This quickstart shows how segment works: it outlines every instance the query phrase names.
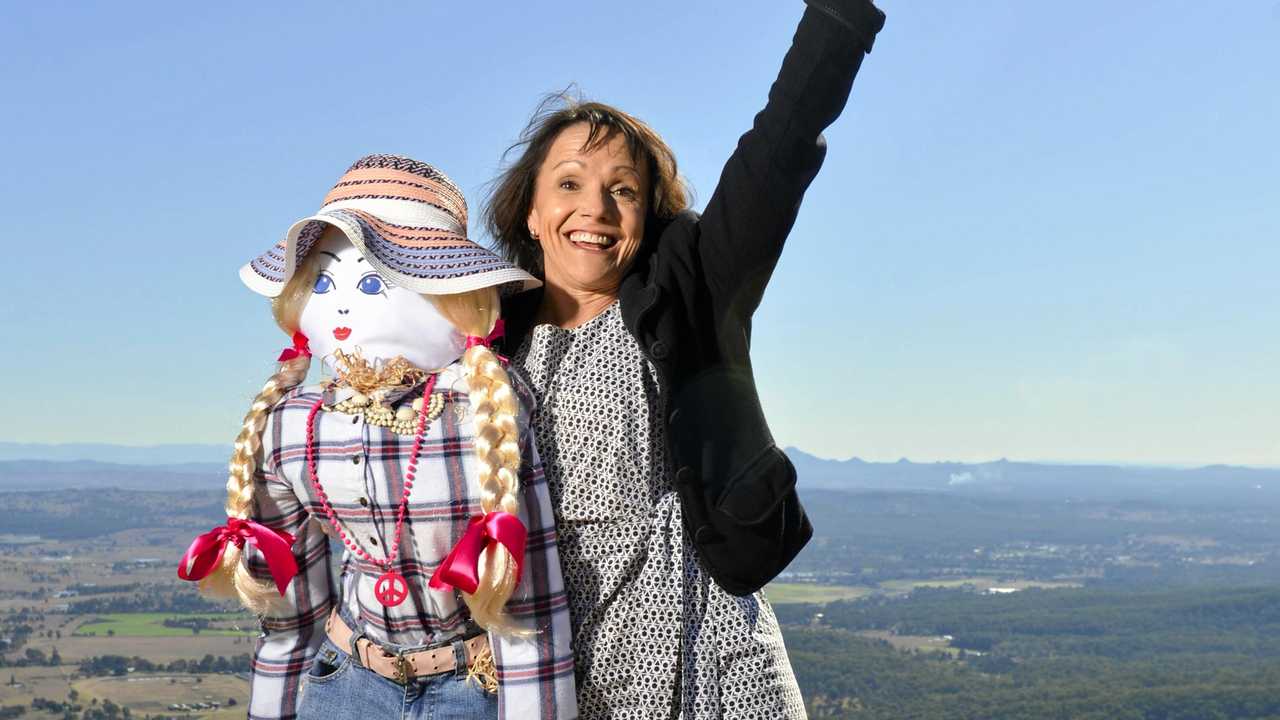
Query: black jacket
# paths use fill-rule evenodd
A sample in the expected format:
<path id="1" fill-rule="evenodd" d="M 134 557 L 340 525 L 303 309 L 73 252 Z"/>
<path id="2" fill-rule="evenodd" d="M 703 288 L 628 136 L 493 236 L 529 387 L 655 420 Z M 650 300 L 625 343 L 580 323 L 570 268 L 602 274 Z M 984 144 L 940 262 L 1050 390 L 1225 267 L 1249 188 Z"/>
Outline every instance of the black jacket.
<path id="1" fill-rule="evenodd" d="M 797 215 L 802 196 L 819 169 L 826 151 L 821 132 L 837 118 L 846 102 L 855 75 L 885 17 L 867 0 L 807 0 L 807 7 L 765 106 L 728 161 L 704 213 L 683 212 L 667 223 L 648 228 L 641 249 L 618 289 L 623 321 L 659 373 L 660 384 L 668 393 L 668 445 L 685 526 L 711 576 L 730 593 L 747 594 L 760 588 L 785 568 L 812 535 L 812 528 L 795 492 L 795 469 L 773 440 L 760 405 L 749 358 L 751 319 Z M 540 289 L 509 297 L 504 303 L 506 352 L 514 352 L 530 330 L 543 295 Z"/>

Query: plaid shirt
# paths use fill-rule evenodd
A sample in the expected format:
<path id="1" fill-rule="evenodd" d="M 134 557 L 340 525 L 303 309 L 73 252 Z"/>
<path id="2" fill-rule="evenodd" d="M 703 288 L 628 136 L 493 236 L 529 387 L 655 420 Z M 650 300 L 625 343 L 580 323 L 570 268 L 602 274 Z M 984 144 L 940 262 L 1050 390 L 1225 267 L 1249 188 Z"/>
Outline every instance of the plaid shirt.
<path id="1" fill-rule="evenodd" d="M 335 534 L 307 473 L 306 417 L 322 393 L 320 385 L 294 388 L 272 409 L 262 439 L 263 450 L 255 487 L 254 520 L 296 535 L 293 550 L 299 570 L 276 610 L 261 618 L 262 631 L 253 657 L 249 719 L 295 719 L 300 685 L 324 636 L 324 621 L 336 603 L 341 602 L 371 640 L 400 649 L 437 645 L 462 637 L 475 627 L 457 590 L 433 591 L 426 585 L 432 573 L 461 536 L 469 518 L 481 512 L 474 466 L 473 420 L 459 364 L 442 371 L 435 392 L 445 394 L 444 412 L 429 424 L 421 448 L 415 484 L 410 497 L 395 567 L 409 583 L 409 596 L 397 607 L 385 607 L 374 598 L 374 583 L 383 570 L 345 550 L 338 590 L 330 569 L 330 536 Z M 506 607 L 515 626 L 537 632 L 526 639 L 490 634 L 499 680 L 499 717 L 557 719 L 577 717 L 568 607 L 557 553 L 554 520 L 548 490 L 528 425 L 532 396 L 513 371 L 513 385 L 520 402 L 520 517 L 529 530 L 521 580 Z M 393 539 L 403 479 L 415 438 L 365 423 L 363 417 L 323 411 L 315 419 L 316 472 L 342 527 L 371 557 L 385 558 Z M 263 580 L 271 578 L 261 553 L 246 544 L 245 558 L 251 574 Z M 421 396 L 421 387 L 389 398 L 395 407 Z M 326 392 L 325 404 L 341 400 Z"/>

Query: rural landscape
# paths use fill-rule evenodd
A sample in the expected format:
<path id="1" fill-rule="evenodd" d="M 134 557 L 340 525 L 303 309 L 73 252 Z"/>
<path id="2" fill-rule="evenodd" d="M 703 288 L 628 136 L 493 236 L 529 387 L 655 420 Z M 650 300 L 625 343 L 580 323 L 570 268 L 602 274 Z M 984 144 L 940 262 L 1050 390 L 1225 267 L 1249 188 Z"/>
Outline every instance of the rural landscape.
<path id="1" fill-rule="evenodd" d="M 995 462 L 977 465 L 822 460 L 790 449 L 816 536 L 784 575 L 765 591 L 780 619 L 811 718 L 1081 718 L 1114 720 L 1280 719 L 1280 471 L 1229 467 L 1170 469 Z M 203 599 L 175 576 L 176 560 L 191 538 L 222 517 L 219 467 L 203 448 L 115 454 L 102 448 L 58 451 L 5 446 L 0 455 L 0 718 L 243 718 L 249 658 L 258 629 L 251 615 Z"/>

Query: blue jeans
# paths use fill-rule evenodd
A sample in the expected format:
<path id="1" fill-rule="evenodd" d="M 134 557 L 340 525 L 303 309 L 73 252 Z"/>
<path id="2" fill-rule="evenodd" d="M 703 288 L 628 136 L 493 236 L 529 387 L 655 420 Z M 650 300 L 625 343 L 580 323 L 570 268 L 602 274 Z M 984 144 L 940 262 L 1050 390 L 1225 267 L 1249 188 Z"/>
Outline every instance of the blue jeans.
<path id="1" fill-rule="evenodd" d="M 465 720 L 497 717 L 497 695 L 487 692 L 476 683 L 466 681 L 467 668 L 464 660 L 454 672 L 413 679 L 404 687 L 360 665 L 346 652 L 326 638 L 318 650 L 311 667 L 302 680 L 301 697 L 297 710 L 298 720 L 346 720 L 350 718 L 367 718 L 371 720 Z"/>

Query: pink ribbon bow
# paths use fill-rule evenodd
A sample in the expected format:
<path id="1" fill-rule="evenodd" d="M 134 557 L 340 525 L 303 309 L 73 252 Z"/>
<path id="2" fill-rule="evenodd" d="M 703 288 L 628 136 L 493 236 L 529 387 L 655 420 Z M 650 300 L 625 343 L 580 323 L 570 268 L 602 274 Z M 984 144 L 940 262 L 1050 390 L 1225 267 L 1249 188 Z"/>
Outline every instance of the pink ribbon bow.
<path id="1" fill-rule="evenodd" d="M 309 347 L 309 339 L 300 331 L 296 331 L 292 337 L 293 347 L 284 349 L 278 358 L 277 362 L 284 362 L 292 360 L 300 356 L 313 357 Z"/>
<path id="2" fill-rule="evenodd" d="M 251 520 L 236 518 L 228 518 L 226 525 L 217 527 L 195 538 L 179 562 L 178 575 L 179 579 L 195 581 L 205 578 L 219 566 L 228 541 L 242 549 L 246 541 L 256 546 L 265 556 L 269 569 L 279 592 L 283 597 L 291 580 L 299 572 L 291 548 L 295 538 L 290 533 L 269 528 Z"/>
<path id="3" fill-rule="evenodd" d="M 503 319 L 499 318 L 495 323 L 494 328 L 488 336 L 482 338 L 474 335 L 470 335 L 466 337 L 465 349 L 469 349 L 476 346 L 482 346 L 491 349 L 494 342 L 504 336 L 505 324 Z M 496 353 L 494 354 L 503 362 L 508 362 L 507 358 Z"/>
<path id="4" fill-rule="evenodd" d="M 448 585 L 468 593 L 474 593 L 479 585 L 479 568 L 480 556 L 489 543 L 495 541 L 506 547 L 516 561 L 515 573 L 518 583 L 521 573 L 527 536 L 527 529 L 517 516 L 501 511 L 496 511 L 472 517 L 462 537 L 433 574 L 428 585 L 435 590 L 442 590 Z"/>

